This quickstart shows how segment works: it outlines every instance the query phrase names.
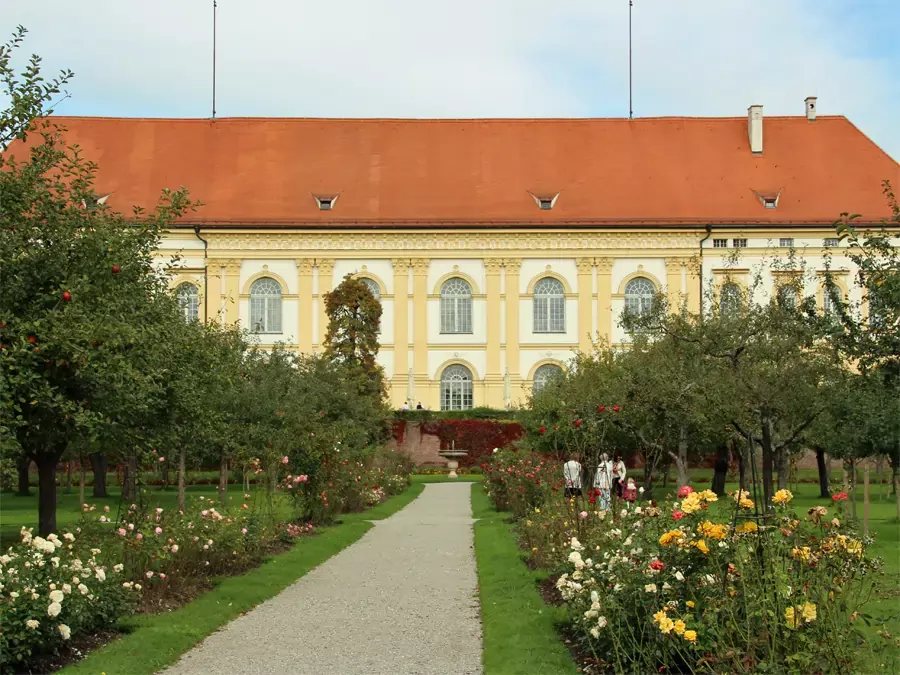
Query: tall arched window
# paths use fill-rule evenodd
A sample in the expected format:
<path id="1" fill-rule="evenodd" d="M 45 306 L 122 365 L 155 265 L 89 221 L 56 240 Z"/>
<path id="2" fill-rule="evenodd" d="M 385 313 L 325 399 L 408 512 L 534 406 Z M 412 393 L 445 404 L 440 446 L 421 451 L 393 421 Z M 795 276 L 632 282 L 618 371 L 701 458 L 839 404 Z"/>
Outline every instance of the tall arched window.
<path id="1" fill-rule="evenodd" d="M 282 295 L 280 285 L 272 278 L 264 277 L 255 281 L 250 288 L 250 322 L 252 331 L 260 333 L 280 333 L 282 329 Z"/>
<path id="2" fill-rule="evenodd" d="M 369 289 L 373 295 L 376 300 L 380 301 L 380 289 L 377 283 L 373 279 L 366 277 L 360 277 L 360 281 L 366 285 Z"/>
<path id="3" fill-rule="evenodd" d="M 798 304 L 798 293 L 796 288 L 792 286 L 783 286 L 778 289 L 777 300 L 781 306 L 787 309 L 796 309 Z"/>
<path id="4" fill-rule="evenodd" d="M 562 283 L 556 279 L 549 276 L 541 279 L 535 284 L 533 294 L 533 332 L 538 333 L 558 333 L 565 332 L 565 292 Z"/>
<path id="5" fill-rule="evenodd" d="M 366 277 L 360 277 L 359 279 L 370 291 L 374 297 L 376 301 L 380 301 L 380 289 L 377 283 L 373 279 Z M 381 322 L 379 321 L 378 331 L 381 332 Z"/>
<path id="6" fill-rule="evenodd" d="M 184 282 L 179 285 L 176 290 L 176 299 L 184 314 L 185 319 L 189 321 L 198 320 L 199 316 L 199 295 L 197 287 L 193 284 L 188 282 Z"/>
<path id="7" fill-rule="evenodd" d="M 739 311 L 741 304 L 741 292 L 737 284 L 729 282 L 723 285 L 720 292 L 720 312 L 724 315 L 734 315 Z"/>
<path id="8" fill-rule="evenodd" d="M 837 314 L 839 305 L 841 301 L 841 292 L 836 287 L 830 289 L 827 285 L 823 289 L 823 313 L 827 316 L 834 316 Z"/>
<path id="9" fill-rule="evenodd" d="M 472 333 L 472 294 L 470 285 L 460 277 L 453 277 L 444 282 L 441 288 L 440 308 L 441 312 L 441 333 Z"/>
<path id="10" fill-rule="evenodd" d="M 441 376 L 441 410 L 466 410 L 473 407 L 473 384 L 471 372 L 464 366 L 456 364 L 446 367 Z"/>
<path id="11" fill-rule="evenodd" d="M 560 377 L 563 373 L 562 368 L 554 364 L 545 364 L 537 368 L 534 374 L 533 387 L 533 392 L 536 394 L 542 390 L 546 384 L 555 378 Z"/>
<path id="12" fill-rule="evenodd" d="M 625 287 L 625 309 L 636 316 L 641 316 L 651 311 L 656 289 L 652 282 L 644 277 L 635 277 L 628 282 Z"/>

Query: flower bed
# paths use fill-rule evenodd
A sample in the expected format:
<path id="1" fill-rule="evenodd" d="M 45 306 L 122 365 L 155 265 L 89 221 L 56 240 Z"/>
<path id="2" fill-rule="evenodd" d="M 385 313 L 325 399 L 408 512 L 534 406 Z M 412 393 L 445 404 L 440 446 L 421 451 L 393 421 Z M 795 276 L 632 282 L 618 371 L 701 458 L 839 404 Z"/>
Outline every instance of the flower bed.
<path id="1" fill-rule="evenodd" d="M 569 633 L 585 653 L 591 654 L 599 672 L 609 668 L 618 672 L 847 672 L 864 637 L 859 625 L 880 563 L 866 555 L 867 541 L 844 524 L 842 494 L 830 509 L 819 505 L 800 515 L 791 508 L 792 494 L 785 489 L 774 494 L 771 517 L 762 517 L 751 495 L 741 492 L 721 501 L 713 492 L 682 487 L 678 498 L 661 503 L 614 501 L 612 511 L 600 511 L 588 495 L 578 500 L 564 500 L 554 479 L 537 481 L 550 470 L 537 455 L 514 458 L 500 453 L 486 468 L 486 490 L 498 506 L 518 513 L 520 541 L 535 565 L 557 572 L 556 588 L 567 609 Z"/>

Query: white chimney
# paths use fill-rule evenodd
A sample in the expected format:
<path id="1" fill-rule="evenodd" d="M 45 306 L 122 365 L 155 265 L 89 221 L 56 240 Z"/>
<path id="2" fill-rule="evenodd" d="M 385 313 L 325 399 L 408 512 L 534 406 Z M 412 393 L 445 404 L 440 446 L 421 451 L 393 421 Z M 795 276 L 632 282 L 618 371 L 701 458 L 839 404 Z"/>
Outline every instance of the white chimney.
<path id="1" fill-rule="evenodd" d="M 813 96 L 805 98 L 805 106 L 806 116 L 808 121 L 815 121 L 816 117 L 817 97 Z"/>
<path id="2" fill-rule="evenodd" d="M 763 151 L 763 120 L 762 105 L 755 104 L 748 107 L 748 130 L 751 152 L 755 155 L 760 155 Z"/>

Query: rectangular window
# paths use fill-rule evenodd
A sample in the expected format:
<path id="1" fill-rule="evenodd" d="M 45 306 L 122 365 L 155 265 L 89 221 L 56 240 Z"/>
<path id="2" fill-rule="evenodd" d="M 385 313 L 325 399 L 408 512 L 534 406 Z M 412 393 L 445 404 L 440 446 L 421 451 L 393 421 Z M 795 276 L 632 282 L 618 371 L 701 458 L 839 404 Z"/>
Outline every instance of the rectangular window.
<path id="1" fill-rule="evenodd" d="M 471 297 L 456 297 L 450 296 L 441 298 L 441 333 L 460 333 L 465 334 L 472 333 L 472 301 Z"/>
<path id="2" fill-rule="evenodd" d="M 733 240 L 733 248 L 747 248 L 747 238 L 738 238 Z"/>
<path id="3" fill-rule="evenodd" d="M 824 238 L 824 246 L 829 248 L 834 247 L 838 247 L 840 244 L 840 238 Z"/>
<path id="4" fill-rule="evenodd" d="M 794 245 L 794 238 L 780 238 L 779 246 L 783 248 L 792 248 Z"/>
<path id="5" fill-rule="evenodd" d="M 713 247 L 716 248 L 727 248 L 728 244 L 728 240 L 726 239 L 714 239 L 713 242 Z"/>
<path id="6" fill-rule="evenodd" d="M 544 297 L 534 297 L 534 333 L 565 333 L 565 297 Z"/>

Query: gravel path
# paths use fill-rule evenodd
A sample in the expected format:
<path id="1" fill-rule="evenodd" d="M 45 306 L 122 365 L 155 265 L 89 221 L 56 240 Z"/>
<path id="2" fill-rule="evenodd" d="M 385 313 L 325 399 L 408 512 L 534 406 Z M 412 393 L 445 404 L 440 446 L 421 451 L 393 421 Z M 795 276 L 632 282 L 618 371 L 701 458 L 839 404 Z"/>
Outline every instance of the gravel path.
<path id="1" fill-rule="evenodd" d="M 282 673 L 328 675 L 481 674 L 482 639 L 476 588 L 477 583 L 470 500 L 471 483 L 429 484 L 417 499 L 389 519 L 378 521 L 360 540 L 309 573 L 287 589 L 219 630 L 182 657 L 165 675 L 277 675 Z"/>

